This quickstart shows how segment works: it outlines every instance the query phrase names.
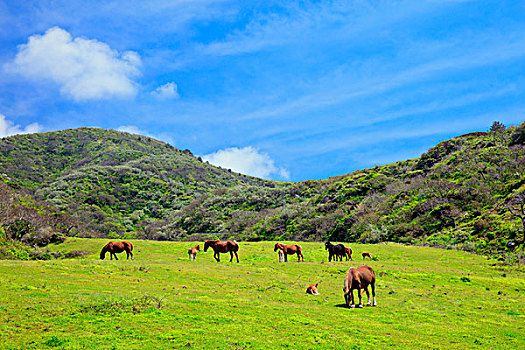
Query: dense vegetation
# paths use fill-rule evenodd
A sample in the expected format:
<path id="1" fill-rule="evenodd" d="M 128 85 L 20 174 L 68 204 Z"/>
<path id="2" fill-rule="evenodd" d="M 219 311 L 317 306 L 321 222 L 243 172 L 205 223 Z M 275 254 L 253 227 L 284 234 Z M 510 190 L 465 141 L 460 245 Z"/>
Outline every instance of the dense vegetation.
<path id="1" fill-rule="evenodd" d="M 78 221 L 73 229 L 65 230 L 63 234 L 90 237 L 117 237 L 176 240 L 203 233 L 218 233 L 241 240 L 328 240 L 369 242 L 392 241 L 460 248 L 484 253 L 499 254 L 523 244 L 524 237 L 522 220 L 525 186 L 525 123 L 508 129 L 495 122 L 490 131 L 467 134 L 440 143 L 419 158 L 359 171 L 321 181 L 282 183 L 253 178 L 209 165 L 191 154 L 150 138 L 108 130 L 85 128 L 38 134 L 13 136 L 0 140 L 0 172 L 8 186 L 47 209 Z M 7 224 L 13 223 L 4 217 Z"/>

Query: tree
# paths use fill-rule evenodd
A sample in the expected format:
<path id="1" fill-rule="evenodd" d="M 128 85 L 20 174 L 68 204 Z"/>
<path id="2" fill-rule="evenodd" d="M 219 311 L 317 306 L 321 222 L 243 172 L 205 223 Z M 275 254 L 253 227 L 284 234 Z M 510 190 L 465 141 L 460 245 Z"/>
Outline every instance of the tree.
<path id="1" fill-rule="evenodd" d="M 493 136 L 494 143 L 496 143 L 497 137 L 500 137 L 503 142 L 504 140 L 504 131 L 506 130 L 506 126 L 502 123 L 498 121 L 494 121 L 489 131 Z"/>
<path id="2" fill-rule="evenodd" d="M 517 217 L 521 220 L 523 227 L 523 233 L 524 235 L 522 240 L 522 244 L 525 244 L 525 192 L 520 192 L 511 199 L 507 204 L 507 208 L 513 217 Z"/>

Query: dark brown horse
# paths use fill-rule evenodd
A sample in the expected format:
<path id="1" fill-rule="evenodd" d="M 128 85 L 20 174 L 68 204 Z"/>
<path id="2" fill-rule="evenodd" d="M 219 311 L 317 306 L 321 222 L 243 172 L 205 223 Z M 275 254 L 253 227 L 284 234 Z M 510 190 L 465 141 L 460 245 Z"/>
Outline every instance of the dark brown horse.
<path id="1" fill-rule="evenodd" d="M 345 246 L 343 244 L 339 244 L 335 245 L 329 242 L 325 242 L 325 250 L 328 250 L 329 254 L 329 263 L 333 257 L 336 262 L 339 257 L 340 262 L 342 259 L 346 254 Z"/>
<path id="2" fill-rule="evenodd" d="M 195 261 L 196 259 L 197 252 L 200 251 L 199 245 L 194 246 L 196 247 L 190 248 L 188 251 L 190 261 L 191 260 Z"/>
<path id="3" fill-rule="evenodd" d="M 348 247 L 345 247 L 345 251 L 347 256 L 346 258 L 347 262 L 348 260 L 352 260 L 352 249 Z"/>
<path id="4" fill-rule="evenodd" d="M 110 252 L 110 258 L 112 261 L 113 257 L 113 255 L 117 261 L 118 259 L 116 253 L 120 253 L 125 251 L 127 254 L 127 259 L 129 259 L 130 255 L 132 260 L 133 260 L 133 256 L 132 249 L 133 251 L 133 246 L 131 242 L 124 241 L 116 242 L 110 241 L 109 243 L 104 246 L 100 254 L 100 259 L 104 260 L 106 253 L 106 252 Z"/>
<path id="5" fill-rule="evenodd" d="M 366 265 L 364 265 L 357 268 L 350 268 L 347 273 L 345 277 L 343 290 L 346 304 L 351 308 L 356 308 L 354 300 L 353 292 L 354 288 L 358 290 L 359 304 L 357 305 L 358 309 L 363 307 L 361 297 L 361 289 L 364 289 L 367 295 L 368 299 L 367 306 L 371 306 L 370 294 L 368 288 L 369 284 L 371 287 L 373 299 L 373 306 L 376 306 L 375 293 L 375 274 L 372 268 Z"/>
<path id="6" fill-rule="evenodd" d="M 292 245 L 287 245 L 279 243 L 276 243 L 274 247 L 274 252 L 278 250 L 281 250 L 284 254 L 284 261 L 287 262 L 287 255 L 291 254 L 289 255 L 297 254 L 298 260 L 298 262 L 302 260 L 304 263 L 304 257 L 302 253 L 302 249 L 301 246 L 296 244 Z"/>
<path id="7" fill-rule="evenodd" d="M 372 260 L 372 256 L 371 253 L 367 252 L 363 252 L 362 255 L 364 261 L 367 256 L 370 260 Z"/>
<path id="8" fill-rule="evenodd" d="M 239 259 L 238 254 L 239 246 L 237 242 L 233 240 L 224 241 L 216 240 L 209 240 L 204 242 L 204 252 L 206 252 L 209 247 L 213 248 L 214 252 L 214 258 L 220 263 L 220 253 L 225 253 L 229 252 L 231 256 L 230 262 L 234 261 L 233 260 L 233 255 L 234 253 L 239 264 Z"/>

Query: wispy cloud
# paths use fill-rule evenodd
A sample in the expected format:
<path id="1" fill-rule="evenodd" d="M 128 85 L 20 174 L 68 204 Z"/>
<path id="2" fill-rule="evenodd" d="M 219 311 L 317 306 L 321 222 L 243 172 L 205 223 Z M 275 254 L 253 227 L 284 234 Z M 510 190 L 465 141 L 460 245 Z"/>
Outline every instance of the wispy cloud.
<path id="1" fill-rule="evenodd" d="M 274 160 L 267 154 L 249 146 L 242 148 L 233 147 L 218 151 L 214 153 L 202 156 L 203 160 L 207 161 L 214 165 L 223 167 L 244 174 L 262 178 L 268 178 L 272 176 L 276 176 L 285 179 L 290 179 L 290 172 L 284 168 L 278 168 L 275 164 Z"/>
<path id="2" fill-rule="evenodd" d="M 15 125 L 13 121 L 7 120 L 5 115 L 0 114 L 0 137 L 4 137 L 19 134 L 27 134 L 41 132 L 44 128 L 38 123 L 34 123 L 30 124 L 23 128 L 19 125 Z"/>
<path id="3" fill-rule="evenodd" d="M 49 28 L 43 35 L 34 35 L 30 37 L 27 44 L 20 45 L 14 61 L 6 66 L 7 69 L 17 72 L 30 79 L 37 81 L 41 79 L 50 80 L 58 84 L 62 93 L 76 100 L 107 99 L 114 97 L 126 97 L 135 95 L 137 91 L 137 84 L 133 79 L 140 74 L 139 69 L 141 62 L 139 55 L 131 51 L 120 53 L 112 49 L 106 44 L 99 41 L 79 37 L 73 39 L 67 31 L 58 27 Z"/>
<path id="4" fill-rule="evenodd" d="M 156 88 L 155 90 L 151 92 L 152 95 L 159 98 L 163 98 L 168 99 L 168 98 L 175 99 L 179 98 L 178 89 L 177 85 L 173 82 L 169 82 Z"/>

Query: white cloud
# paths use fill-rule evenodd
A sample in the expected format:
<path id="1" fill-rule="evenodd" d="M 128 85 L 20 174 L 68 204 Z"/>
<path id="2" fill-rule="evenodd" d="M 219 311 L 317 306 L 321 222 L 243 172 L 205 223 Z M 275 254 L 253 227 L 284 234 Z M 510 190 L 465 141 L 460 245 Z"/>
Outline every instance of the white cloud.
<path id="1" fill-rule="evenodd" d="M 138 76 L 141 63 L 139 55 L 131 51 L 127 51 L 120 54 L 102 42 L 79 37 L 73 39 L 67 31 L 58 27 L 54 27 L 47 30 L 44 35 L 31 35 L 27 44 L 20 45 L 15 59 L 7 68 L 34 80 L 43 79 L 51 80 L 60 85 L 60 92 L 77 100 L 101 99 L 105 98 L 133 96 L 137 90 L 137 84 L 133 81 L 133 77 Z"/>
<path id="2" fill-rule="evenodd" d="M 173 144 L 173 140 L 169 135 L 165 134 L 155 135 L 151 134 L 148 132 L 143 130 L 136 126 L 132 125 L 122 125 L 124 126 L 118 126 L 117 131 L 126 132 L 132 134 L 140 135 L 153 138 L 159 140 L 163 141 L 170 144 Z"/>
<path id="3" fill-rule="evenodd" d="M 42 131 L 43 127 L 37 123 L 33 123 L 28 125 L 22 129 L 19 125 L 15 125 L 12 121 L 6 120 L 6 116 L 0 113 L 0 137 L 4 137 L 19 134 L 25 134 L 36 133 Z"/>
<path id="4" fill-rule="evenodd" d="M 162 98 L 175 98 L 173 99 L 179 98 L 179 95 L 177 90 L 177 86 L 174 82 L 170 82 L 160 86 L 155 90 L 150 93 L 154 96 L 156 96 Z"/>
<path id="5" fill-rule="evenodd" d="M 268 154 L 259 152 L 260 151 L 252 147 L 238 148 L 234 147 L 229 149 L 220 150 L 214 153 L 203 156 L 203 160 L 207 161 L 214 165 L 223 167 L 237 172 L 262 178 L 267 178 L 272 175 L 277 175 L 285 179 L 289 179 L 290 175 L 289 171 L 283 168 L 277 168 L 273 160 Z"/>

